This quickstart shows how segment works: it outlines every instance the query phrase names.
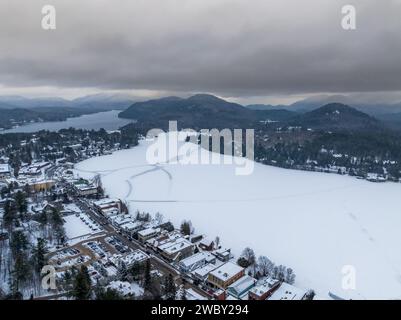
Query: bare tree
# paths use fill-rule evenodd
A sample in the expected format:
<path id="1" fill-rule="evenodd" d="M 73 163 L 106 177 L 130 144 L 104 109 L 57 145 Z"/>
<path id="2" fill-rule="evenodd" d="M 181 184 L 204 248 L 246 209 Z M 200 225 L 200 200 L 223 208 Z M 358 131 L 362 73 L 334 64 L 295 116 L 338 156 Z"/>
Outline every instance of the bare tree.
<path id="1" fill-rule="evenodd" d="M 261 276 L 267 276 L 271 274 L 273 270 L 274 266 L 274 264 L 270 259 L 265 256 L 260 256 L 258 259 L 258 270 Z"/>
<path id="2" fill-rule="evenodd" d="M 216 236 L 215 241 L 215 245 L 216 249 L 218 249 L 220 244 L 220 237 L 218 236 Z"/>
<path id="3" fill-rule="evenodd" d="M 249 265 L 251 265 L 255 263 L 256 261 L 256 257 L 254 252 L 252 248 L 246 247 L 243 251 L 241 256 L 245 259 L 246 259 Z"/>
<path id="4" fill-rule="evenodd" d="M 163 223 L 164 217 L 160 212 L 157 212 L 155 215 L 155 221 L 159 224 L 157 225 L 161 225 Z"/>

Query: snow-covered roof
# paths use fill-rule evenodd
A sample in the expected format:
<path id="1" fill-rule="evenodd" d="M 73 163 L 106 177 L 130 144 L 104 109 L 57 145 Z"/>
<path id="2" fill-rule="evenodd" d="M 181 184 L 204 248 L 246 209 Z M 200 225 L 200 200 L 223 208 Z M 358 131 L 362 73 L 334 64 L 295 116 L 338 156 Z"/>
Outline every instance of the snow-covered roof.
<path id="1" fill-rule="evenodd" d="M 133 221 L 127 223 L 122 225 L 122 228 L 126 231 L 136 230 L 142 226 L 142 222 L 140 221 L 131 222 Z"/>
<path id="2" fill-rule="evenodd" d="M 109 198 L 104 198 L 93 202 L 96 206 L 100 207 L 104 206 L 109 205 L 120 203 L 120 199 L 114 198 L 115 199 Z"/>
<path id="3" fill-rule="evenodd" d="M 192 247 L 193 245 L 191 242 L 184 238 L 179 238 L 175 240 L 167 243 L 161 246 L 159 246 L 159 249 L 170 255 L 181 251 L 189 247 Z"/>
<path id="4" fill-rule="evenodd" d="M 7 164 L 0 164 L 0 173 L 10 173 L 11 171 L 11 167 Z"/>
<path id="5" fill-rule="evenodd" d="M 298 288 L 287 283 L 283 282 L 277 290 L 273 293 L 269 299 L 270 300 L 302 300 L 307 292 L 306 290 Z"/>
<path id="6" fill-rule="evenodd" d="M 206 298 L 195 291 L 191 288 L 187 288 L 189 289 L 186 289 L 186 296 L 187 300 L 207 300 Z"/>
<path id="7" fill-rule="evenodd" d="M 211 272 L 209 273 L 222 281 L 226 281 L 241 272 L 241 271 L 245 269 L 243 268 L 238 265 L 231 262 L 227 262 Z"/>
<path id="8" fill-rule="evenodd" d="M 212 239 L 205 237 L 200 241 L 201 246 L 202 245 L 206 246 L 210 246 L 215 242 Z"/>
<path id="9" fill-rule="evenodd" d="M 227 289 L 230 293 L 231 292 L 237 296 L 242 295 L 247 289 L 251 287 L 256 283 L 256 279 L 248 275 L 245 275 L 230 285 Z"/>
<path id="10" fill-rule="evenodd" d="M 146 237 L 150 235 L 159 233 L 161 229 L 159 228 L 149 228 L 142 230 L 138 232 L 138 235 L 144 237 Z"/>
<path id="11" fill-rule="evenodd" d="M 273 286 L 277 285 L 279 282 L 279 281 L 274 279 L 268 278 L 267 280 L 262 283 L 260 283 L 256 286 L 251 289 L 250 292 L 251 292 L 257 296 L 261 296 L 273 288 Z"/>
<path id="12" fill-rule="evenodd" d="M 219 267 L 215 264 L 206 264 L 206 265 L 202 267 L 195 270 L 192 274 L 200 278 L 205 278 L 209 273 Z"/>
<path id="13" fill-rule="evenodd" d="M 124 224 L 129 223 L 133 221 L 133 217 L 129 214 L 124 214 L 126 215 L 119 215 L 111 217 L 110 217 L 114 224 L 120 226 Z"/>
<path id="14" fill-rule="evenodd" d="M 200 252 L 196 254 L 195 254 L 184 259 L 180 261 L 180 265 L 184 266 L 185 267 L 190 267 L 195 264 L 201 261 L 205 260 L 205 261 L 209 260 L 209 261 L 211 260 L 213 256 L 209 253 L 205 252 Z"/>

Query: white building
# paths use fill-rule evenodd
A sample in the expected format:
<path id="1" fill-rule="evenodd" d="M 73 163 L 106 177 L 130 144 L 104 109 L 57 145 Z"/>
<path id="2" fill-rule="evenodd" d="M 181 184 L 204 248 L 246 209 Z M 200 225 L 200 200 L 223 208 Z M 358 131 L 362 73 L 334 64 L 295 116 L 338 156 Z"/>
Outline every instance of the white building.
<path id="1" fill-rule="evenodd" d="M 196 269 L 200 268 L 209 263 L 213 263 L 217 260 L 216 259 L 213 255 L 207 252 L 200 252 L 198 253 L 193 255 L 180 261 L 178 265 L 179 268 L 181 272 L 191 272 L 195 270 Z"/>
<path id="2" fill-rule="evenodd" d="M 122 208 L 122 204 L 121 200 L 116 198 L 116 199 L 105 198 L 100 200 L 92 202 L 95 208 L 96 208 L 99 213 L 105 215 L 110 214 L 110 212 L 115 212 L 111 210 L 117 210 L 119 215 L 120 212 L 121 214 Z"/>
<path id="3" fill-rule="evenodd" d="M 304 299 L 307 292 L 306 290 L 295 287 L 287 283 L 283 282 L 277 290 L 272 294 L 268 300 L 302 300 Z"/>
<path id="4" fill-rule="evenodd" d="M 149 239 L 155 237 L 159 234 L 160 234 L 161 230 L 160 228 L 152 228 L 152 227 L 140 231 L 136 234 L 138 234 L 138 240 L 144 243 Z"/>

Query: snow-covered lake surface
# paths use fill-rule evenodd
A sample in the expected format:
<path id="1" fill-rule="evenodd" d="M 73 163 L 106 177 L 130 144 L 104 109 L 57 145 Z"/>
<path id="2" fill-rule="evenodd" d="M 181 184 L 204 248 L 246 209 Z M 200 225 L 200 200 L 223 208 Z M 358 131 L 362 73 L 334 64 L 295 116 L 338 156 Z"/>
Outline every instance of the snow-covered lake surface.
<path id="1" fill-rule="evenodd" d="M 297 276 L 296 285 L 303 288 L 313 288 L 320 297 L 328 297 L 329 290 L 341 297 L 359 299 L 369 298 L 390 299 L 401 298 L 401 184 L 390 183 L 376 184 L 346 176 L 289 170 L 256 164 L 252 175 L 244 176 L 235 176 L 234 165 L 184 165 L 167 163 L 148 165 L 145 155 L 149 141 L 142 141 L 137 148 L 116 152 L 112 155 L 93 158 L 77 164 L 77 175 L 84 177 L 90 177 L 97 173 L 101 174 L 104 187 L 111 197 L 118 197 L 128 202 L 131 210 L 137 209 L 154 213 L 158 211 L 177 225 L 184 219 L 191 219 L 196 232 L 205 234 L 212 238 L 218 235 L 224 246 L 231 247 L 235 253 L 240 253 L 245 246 L 253 247 L 257 255 L 266 255 L 277 264 L 283 264 L 293 268 Z M 349 265 L 355 267 L 355 290 L 344 290 L 342 285 L 344 274 L 343 267 Z M 199 152 L 198 146 L 190 144 L 191 153 Z"/>
<path id="2" fill-rule="evenodd" d="M 36 132 L 41 130 L 56 131 L 63 129 L 67 129 L 71 127 L 77 129 L 98 130 L 102 128 L 106 130 L 115 130 L 127 124 L 132 122 L 132 120 L 118 118 L 118 114 L 122 111 L 116 110 L 100 112 L 92 114 L 86 115 L 78 117 L 69 118 L 64 121 L 44 122 L 31 123 L 17 127 L 12 129 L 4 130 L 0 130 L 0 134 L 11 133 L 20 133 L 22 132 L 27 133 Z"/>

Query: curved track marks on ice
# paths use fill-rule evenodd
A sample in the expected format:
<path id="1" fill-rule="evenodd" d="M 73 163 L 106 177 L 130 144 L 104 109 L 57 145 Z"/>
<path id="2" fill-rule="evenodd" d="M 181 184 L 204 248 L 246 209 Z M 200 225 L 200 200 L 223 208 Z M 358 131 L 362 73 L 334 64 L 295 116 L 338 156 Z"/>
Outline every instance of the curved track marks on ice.
<path id="1" fill-rule="evenodd" d="M 145 175 L 152 172 L 160 171 L 164 172 L 167 176 L 169 180 L 170 183 L 169 188 L 169 192 L 171 188 L 171 183 L 173 179 L 173 177 L 169 171 L 167 170 L 162 166 L 155 164 L 157 165 L 153 165 L 153 168 L 149 169 L 139 173 L 133 175 L 128 179 L 124 181 L 128 184 L 128 189 L 129 187 L 126 197 L 125 195 L 125 200 L 127 200 L 132 194 L 133 188 L 131 180 L 133 180 L 138 177 Z"/>

